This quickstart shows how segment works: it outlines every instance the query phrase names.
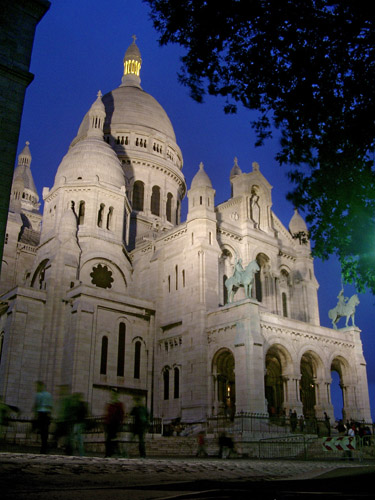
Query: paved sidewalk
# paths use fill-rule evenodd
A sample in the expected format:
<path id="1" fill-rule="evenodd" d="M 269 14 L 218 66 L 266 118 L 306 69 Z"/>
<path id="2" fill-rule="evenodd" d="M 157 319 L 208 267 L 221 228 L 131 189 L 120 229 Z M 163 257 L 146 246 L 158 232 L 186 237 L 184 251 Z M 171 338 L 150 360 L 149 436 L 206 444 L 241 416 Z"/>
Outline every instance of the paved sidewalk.
<path id="1" fill-rule="evenodd" d="M 352 463 L 328 462 L 314 462 L 267 460 L 255 460 L 233 459 L 229 460 L 211 459 L 137 459 L 86 457 L 8 453 L 0 453 L 0 493 L 3 500 L 10 498 L 19 500 L 54 499 L 76 499 L 83 500 L 95 498 L 95 500 L 108 499 L 132 499 L 215 498 L 243 498 L 232 494 L 228 497 L 223 496 L 223 490 L 233 483 L 233 489 L 240 490 L 247 483 L 253 481 L 258 483 L 285 480 L 306 480 L 344 468 L 353 472 L 375 472 L 375 467 Z M 211 487 L 213 496 L 196 496 L 199 492 L 191 492 L 191 484 L 201 484 L 206 493 Z"/>

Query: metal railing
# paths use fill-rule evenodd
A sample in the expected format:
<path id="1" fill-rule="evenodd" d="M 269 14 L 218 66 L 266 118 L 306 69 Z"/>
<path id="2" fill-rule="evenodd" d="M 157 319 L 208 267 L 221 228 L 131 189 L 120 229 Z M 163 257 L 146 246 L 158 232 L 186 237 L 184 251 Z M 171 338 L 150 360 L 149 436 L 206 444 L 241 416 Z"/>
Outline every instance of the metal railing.
<path id="1" fill-rule="evenodd" d="M 289 433 L 326 435 L 329 431 L 325 420 L 321 420 L 314 418 L 307 418 L 295 421 L 286 416 L 275 417 L 254 413 L 239 413 L 232 417 L 221 416 L 209 417 L 207 420 L 208 431 L 213 433 L 230 432 L 240 434 L 252 433 L 263 434 L 291 434 Z"/>

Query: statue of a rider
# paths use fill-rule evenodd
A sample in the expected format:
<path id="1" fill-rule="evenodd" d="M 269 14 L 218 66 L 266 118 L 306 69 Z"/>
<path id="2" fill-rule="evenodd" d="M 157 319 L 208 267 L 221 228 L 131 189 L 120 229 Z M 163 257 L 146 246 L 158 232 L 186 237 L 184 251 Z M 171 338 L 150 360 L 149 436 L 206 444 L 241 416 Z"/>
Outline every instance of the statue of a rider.
<path id="1" fill-rule="evenodd" d="M 233 276 L 237 282 L 237 283 L 241 284 L 243 282 L 242 278 L 244 270 L 243 266 L 242 265 L 242 261 L 241 257 L 239 260 L 236 256 L 234 271 L 234 272 Z"/>
<path id="2" fill-rule="evenodd" d="M 337 297 L 338 301 L 337 306 L 337 311 L 338 315 L 342 316 L 345 315 L 345 307 L 347 303 L 348 299 L 348 298 L 344 296 L 344 292 L 343 288 L 342 288 Z"/>

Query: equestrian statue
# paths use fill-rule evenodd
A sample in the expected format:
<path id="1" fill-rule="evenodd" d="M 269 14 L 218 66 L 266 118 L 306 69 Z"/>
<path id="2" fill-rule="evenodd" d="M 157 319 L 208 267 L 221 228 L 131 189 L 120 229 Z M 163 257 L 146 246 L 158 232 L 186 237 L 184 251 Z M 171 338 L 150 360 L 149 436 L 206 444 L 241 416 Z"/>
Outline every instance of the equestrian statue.
<path id="1" fill-rule="evenodd" d="M 229 303 L 233 302 L 234 296 L 237 290 L 240 286 L 244 286 L 246 298 L 251 298 L 252 287 L 254 280 L 254 276 L 256 272 L 260 271 L 260 268 L 256 260 L 250 262 L 244 270 L 242 263 L 242 259 L 236 259 L 235 266 L 233 276 L 229 277 L 225 282 L 225 286 L 227 290 L 228 302 Z"/>
<path id="2" fill-rule="evenodd" d="M 338 320 L 342 317 L 346 317 L 345 327 L 349 327 L 348 326 L 349 317 L 352 321 L 352 326 L 355 327 L 355 321 L 354 319 L 356 306 L 360 303 L 357 295 L 355 294 L 349 298 L 343 296 L 343 290 L 342 288 L 338 296 L 338 302 L 335 308 L 329 310 L 328 315 L 332 322 L 333 328 L 337 329 L 337 325 Z"/>

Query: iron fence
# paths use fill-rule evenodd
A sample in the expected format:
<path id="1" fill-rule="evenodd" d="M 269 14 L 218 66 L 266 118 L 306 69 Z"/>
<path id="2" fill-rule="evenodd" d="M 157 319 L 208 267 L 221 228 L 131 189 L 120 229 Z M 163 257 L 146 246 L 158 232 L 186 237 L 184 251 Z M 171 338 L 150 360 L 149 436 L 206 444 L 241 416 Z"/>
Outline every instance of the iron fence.
<path id="1" fill-rule="evenodd" d="M 304 418 L 296 421 L 285 416 L 275 417 L 270 417 L 266 415 L 254 413 L 240 413 L 231 417 L 223 416 L 208 417 L 207 422 L 208 432 L 214 433 L 229 432 L 240 434 L 252 433 L 253 434 L 276 434 L 278 435 L 294 433 L 303 434 L 310 434 L 327 435 L 330 431 L 325 420 L 321 420 L 314 418 Z"/>

